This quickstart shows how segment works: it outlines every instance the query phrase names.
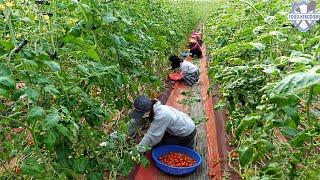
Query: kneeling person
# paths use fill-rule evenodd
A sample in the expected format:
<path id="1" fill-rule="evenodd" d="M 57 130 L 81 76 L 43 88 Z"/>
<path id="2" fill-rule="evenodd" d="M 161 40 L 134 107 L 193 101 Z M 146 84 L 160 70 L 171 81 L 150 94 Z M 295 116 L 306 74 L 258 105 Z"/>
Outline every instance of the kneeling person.
<path id="1" fill-rule="evenodd" d="M 131 135 L 135 133 L 137 129 L 143 125 L 142 120 L 142 116 L 149 115 L 150 126 L 147 132 L 137 146 L 138 150 L 143 151 L 143 146 L 148 146 L 155 147 L 163 145 L 178 145 L 188 147 L 193 149 L 195 141 L 196 129 L 195 125 L 193 121 L 189 116 L 182 112 L 172 107 L 166 105 L 162 105 L 161 102 L 155 99 L 151 100 L 145 96 L 140 96 L 135 99 L 134 104 L 135 109 L 132 114 L 132 118 L 133 118 L 129 127 L 129 132 Z"/>
<path id="2" fill-rule="evenodd" d="M 172 69 L 175 69 L 180 68 L 182 73 L 182 77 L 186 85 L 191 86 L 193 86 L 199 79 L 199 69 L 197 66 L 190 62 L 185 60 L 180 59 L 178 56 L 174 55 L 173 55 L 169 57 L 169 61 L 171 62 Z"/>

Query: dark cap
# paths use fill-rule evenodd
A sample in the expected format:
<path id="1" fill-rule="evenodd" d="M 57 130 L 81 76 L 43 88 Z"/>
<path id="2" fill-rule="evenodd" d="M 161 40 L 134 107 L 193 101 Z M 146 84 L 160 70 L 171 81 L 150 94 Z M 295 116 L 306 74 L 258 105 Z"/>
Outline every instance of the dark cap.
<path id="1" fill-rule="evenodd" d="M 173 63 L 177 63 L 177 62 L 179 63 L 183 60 L 179 58 L 180 57 L 176 55 L 172 55 L 169 57 L 169 61 Z"/>
<path id="2" fill-rule="evenodd" d="M 134 107 L 135 109 L 131 115 L 132 118 L 135 119 L 141 119 L 146 112 L 147 112 L 152 108 L 153 104 L 151 100 L 146 96 L 139 96 L 135 99 L 134 103 Z"/>

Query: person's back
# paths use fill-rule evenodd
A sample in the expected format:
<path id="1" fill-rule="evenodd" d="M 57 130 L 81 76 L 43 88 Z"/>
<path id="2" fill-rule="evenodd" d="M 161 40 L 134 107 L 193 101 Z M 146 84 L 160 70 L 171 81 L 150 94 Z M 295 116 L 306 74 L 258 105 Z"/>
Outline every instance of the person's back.
<path id="1" fill-rule="evenodd" d="M 160 101 L 156 100 L 151 100 L 145 96 L 140 96 L 135 99 L 134 104 L 135 109 L 131 115 L 133 119 L 130 123 L 129 130 L 130 134 L 134 135 L 137 130 L 142 127 L 141 119 L 145 113 L 149 113 L 150 126 L 142 139 L 138 145 L 135 145 L 139 151 L 146 151 L 145 146 L 157 147 L 163 145 L 179 145 L 191 148 L 194 148 L 196 131 L 196 126 L 192 119 L 186 114 L 172 107 L 166 105 L 162 105 Z"/>
<path id="2" fill-rule="evenodd" d="M 180 111 L 173 107 L 159 104 L 154 106 L 154 114 L 155 112 L 154 120 L 157 121 L 170 121 L 168 126 L 166 130 L 169 134 L 176 136 L 180 136 L 181 137 L 189 135 L 195 129 L 195 125 L 192 119 L 186 114 Z"/>
<path id="3" fill-rule="evenodd" d="M 195 65 L 188 61 L 180 59 L 179 57 L 175 55 L 171 55 L 169 58 L 169 59 L 171 62 L 172 69 L 180 68 L 181 70 L 182 78 L 187 86 L 192 86 L 198 82 L 199 78 L 199 68 Z"/>
<path id="4" fill-rule="evenodd" d="M 180 67 L 183 74 L 193 73 L 199 70 L 199 68 L 197 66 L 190 62 L 185 60 L 184 59 L 181 63 L 181 66 Z"/>
<path id="5" fill-rule="evenodd" d="M 198 57 L 202 57 L 202 53 L 201 46 L 197 39 L 198 38 L 193 38 L 189 39 L 188 49 L 189 48 L 190 48 L 190 52 L 192 57 L 196 56 Z M 202 40 L 201 43 L 202 45 Z"/>

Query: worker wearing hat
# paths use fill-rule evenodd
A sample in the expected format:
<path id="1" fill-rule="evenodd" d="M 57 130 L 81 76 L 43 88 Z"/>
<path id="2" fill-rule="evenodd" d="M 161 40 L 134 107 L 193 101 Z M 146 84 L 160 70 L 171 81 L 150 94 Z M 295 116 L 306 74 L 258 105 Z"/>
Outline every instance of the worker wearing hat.
<path id="1" fill-rule="evenodd" d="M 181 59 L 181 58 L 176 55 L 171 55 L 169 58 L 170 63 L 171 61 L 171 66 L 173 70 L 178 69 L 180 69 L 182 74 L 182 79 L 183 79 L 185 84 L 189 86 L 193 86 L 195 84 L 199 81 L 199 74 L 200 76 L 199 68 L 194 64 L 186 60 Z"/>
<path id="2" fill-rule="evenodd" d="M 145 151 L 145 147 L 152 147 L 164 145 L 179 145 L 191 148 L 193 149 L 194 147 L 196 131 L 195 123 L 193 121 L 188 115 L 172 107 L 166 105 L 162 105 L 161 102 L 155 99 L 151 100 L 146 96 L 140 96 L 135 99 L 134 104 L 134 110 L 132 114 L 131 113 L 132 118 L 131 123 L 129 127 L 129 132 L 131 135 L 135 134 L 137 130 L 143 126 L 146 122 L 142 120 L 144 116 L 148 116 L 150 124 L 149 129 L 140 142 L 136 147 L 141 151 Z"/>

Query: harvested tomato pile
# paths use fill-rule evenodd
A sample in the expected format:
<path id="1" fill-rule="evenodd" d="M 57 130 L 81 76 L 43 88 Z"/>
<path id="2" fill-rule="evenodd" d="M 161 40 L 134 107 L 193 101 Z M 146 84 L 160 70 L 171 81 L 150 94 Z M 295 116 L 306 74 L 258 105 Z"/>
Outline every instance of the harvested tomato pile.
<path id="1" fill-rule="evenodd" d="M 186 154 L 177 152 L 171 152 L 167 154 L 159 157 L 159 160 L 163 163 L 173 167 L 190 167 L 196 164 L 196 161 L 192 158 Z"/>

